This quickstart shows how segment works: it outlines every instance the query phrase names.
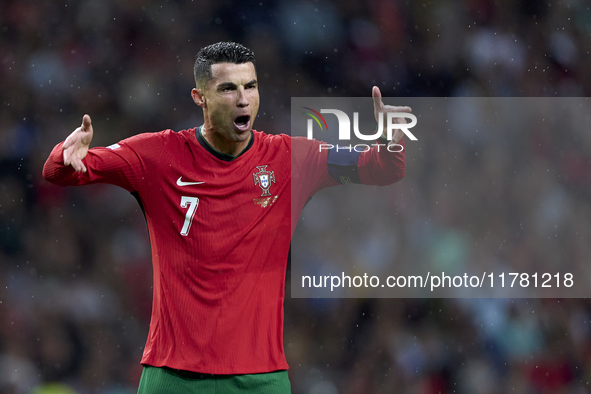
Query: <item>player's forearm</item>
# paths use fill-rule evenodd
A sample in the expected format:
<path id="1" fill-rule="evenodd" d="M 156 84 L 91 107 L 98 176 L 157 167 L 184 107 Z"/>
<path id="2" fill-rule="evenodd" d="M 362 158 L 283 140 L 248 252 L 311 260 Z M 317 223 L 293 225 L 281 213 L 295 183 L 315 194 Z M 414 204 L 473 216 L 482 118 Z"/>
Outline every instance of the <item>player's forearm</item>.
<path id="1" fill-rule="evenodd" d="M 404 143 L 404 139 L 401 139 L 398 143 L 399 146 L 393 145 L 388 148 L 385 144 L 373 147 L 369 151 L 361 153 L 358 163 L 359 176 L 361 183 L 368 185 L 389 185 L 397 182 L 404 178 L 406 166 Z M 402 151 L 398 152 L 401 148 L 402 146 Z"/>
<path id="2" fill-rule="evenodd" d="M 79 176 L 72 166 L 65 166 L 63 159 L 63 148 L 62 148 L 64 141 L 54 147 L 43 167 L 43 178 L 51 183 L 62 186 L 77 185 Z"/>

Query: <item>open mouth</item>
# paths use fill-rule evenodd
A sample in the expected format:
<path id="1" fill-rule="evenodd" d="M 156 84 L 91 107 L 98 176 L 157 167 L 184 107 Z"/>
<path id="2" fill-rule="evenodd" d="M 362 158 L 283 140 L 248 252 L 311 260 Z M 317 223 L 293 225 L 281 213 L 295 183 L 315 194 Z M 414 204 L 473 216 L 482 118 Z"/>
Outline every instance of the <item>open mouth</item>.
<path id="1" fill-rule="evenodd" d="M 250 116 L 248 115 L 238 116 L 234 121 L 234 123 L 235 127 L 242 131 L 247 131 L 250 125 Z"/>

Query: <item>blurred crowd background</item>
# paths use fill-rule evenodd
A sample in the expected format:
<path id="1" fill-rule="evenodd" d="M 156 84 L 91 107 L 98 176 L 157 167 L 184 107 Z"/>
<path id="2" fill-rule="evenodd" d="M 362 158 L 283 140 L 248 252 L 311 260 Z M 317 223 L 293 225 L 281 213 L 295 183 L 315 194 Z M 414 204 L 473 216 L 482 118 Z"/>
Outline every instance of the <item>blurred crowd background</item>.
<path id="1" fill-rule="evenodd" d="M 82 188 L 60 188 L 43 181 L 40 170 L 51 149 L 79 125 L 83 114 L 91 114 L 95 131 L 94 145 L 107 145 L 140 132 L 193 127 L 202 124 L 201 113 L 190 98 L 194 57 L 202 45 L 233 39 L 255 50 L 262 105 L 254 128 L 273 133 L 289 132 L 291 96 L 369 96 L 374 84 L 388 97 L 455 96 L 589 96 L 591 92 L 591 8 L 583 0 L 329 1 L 246 0 L 242 1 L 87 0 L 71 2 L 28 0 L 1 0 L 0 13 L 0 393 L 135 393 L 141 370 L 139 363 L 148 329 L 151 306 L 151 264 L 145 221 L 137 203 L 128 193 L 113 186 L 98 185 Z M 591 303 L 582 299 L 290 299 L 288 279 L 284 339 L 294 393 L 581 393 L 589 391 L 591 372 Z M 453 261 L 507 261 L 525 269 L 541 262 L 586 261 L 590 253 L 591 146 L 587 130 L 570 128 L 565 139 L 562 127 L 533 124 L 494 143 L 449 130 L 447 144 L 408 149 L 408 173 L 400 184 L 383 190 L 392 196 L 391 216 L 398 224 L 392 247 L 408 242 L 424 256 L 453 255 Z M 471 192 L 455 201 L 453 187 Z M 513 142 L 523 149 L 502 150 Z M 486 203 L 487 215 L 477 214 Z"/>

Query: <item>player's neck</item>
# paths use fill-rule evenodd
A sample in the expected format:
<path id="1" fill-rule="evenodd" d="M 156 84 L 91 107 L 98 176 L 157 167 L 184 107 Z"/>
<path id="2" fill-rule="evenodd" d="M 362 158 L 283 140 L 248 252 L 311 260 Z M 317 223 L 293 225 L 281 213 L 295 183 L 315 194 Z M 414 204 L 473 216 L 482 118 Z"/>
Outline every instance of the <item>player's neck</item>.
<path id="1" fill-rule="evenodd" d="M 217 133 L 208 128 L 204 125 L 200 129 L 201 134 L 207 143 L 215 150 L 221 153 L 229 155 L 236 157 L 242 153 L 247 147 L 253 134 L 249 132 L 246 141 L 234 141 L 223 138 L 220 133 Z"/>

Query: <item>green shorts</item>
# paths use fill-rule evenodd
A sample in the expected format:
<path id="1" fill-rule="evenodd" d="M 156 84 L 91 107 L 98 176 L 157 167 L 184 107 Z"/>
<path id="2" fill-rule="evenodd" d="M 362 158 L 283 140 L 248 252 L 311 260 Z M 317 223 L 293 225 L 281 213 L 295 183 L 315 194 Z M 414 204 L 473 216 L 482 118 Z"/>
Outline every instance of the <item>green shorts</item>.
<path id="1" fill-rule="evenodd" d="M 268 373 L 235 375 L 212 375 L 172 369 L 167 367 L 156 367 L 145 365 L 141 377 L 138 394 L 185 394 L 215 394 L 236 393 L 269 394 L 291 394 L 291 388 L 287 371 L 277 371 Z"/>

